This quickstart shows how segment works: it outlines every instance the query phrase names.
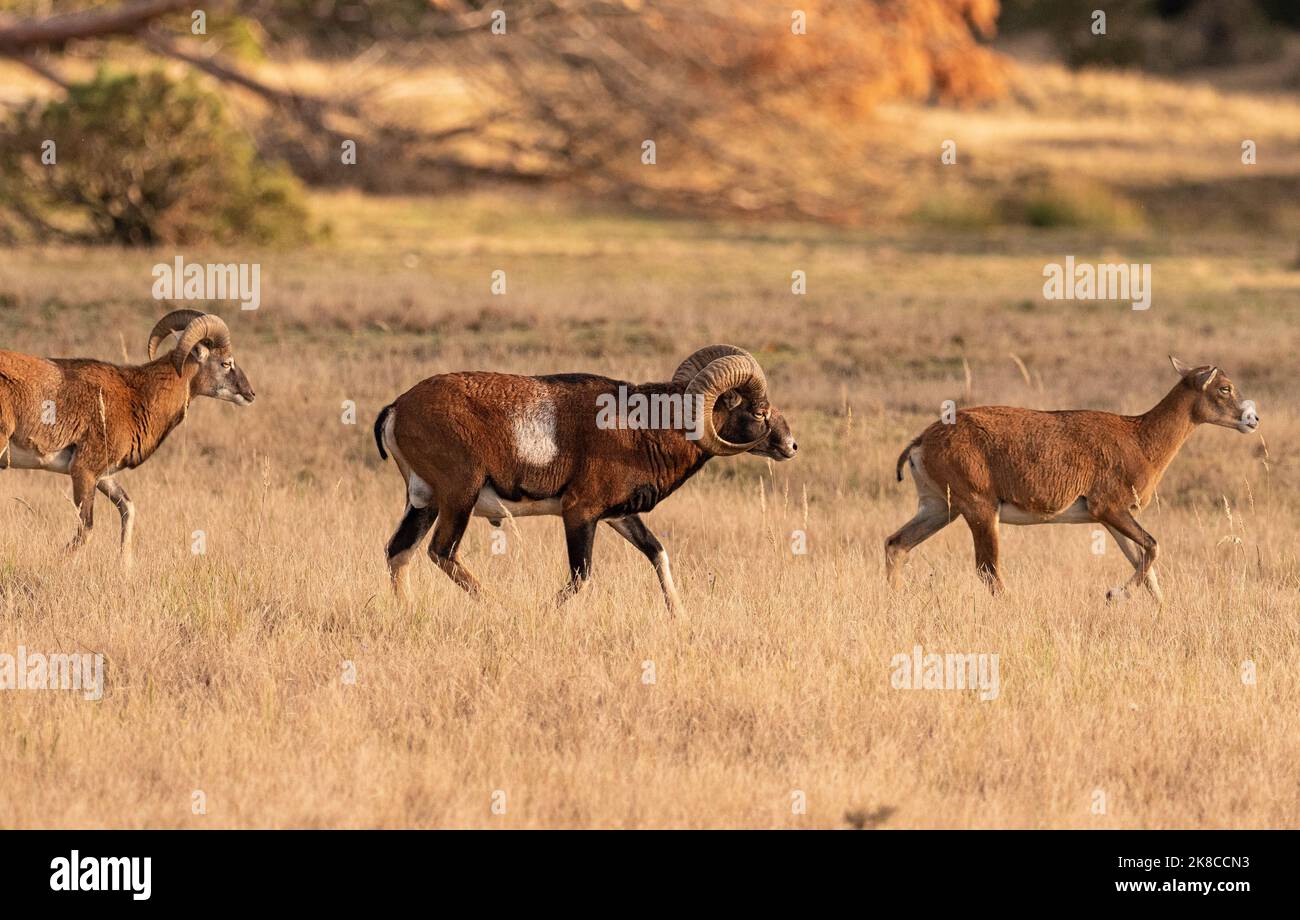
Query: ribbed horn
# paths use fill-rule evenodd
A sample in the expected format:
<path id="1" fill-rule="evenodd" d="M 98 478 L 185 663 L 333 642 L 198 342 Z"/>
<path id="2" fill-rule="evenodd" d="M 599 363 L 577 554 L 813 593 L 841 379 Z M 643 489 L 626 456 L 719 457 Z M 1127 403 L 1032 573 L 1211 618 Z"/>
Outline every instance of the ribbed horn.
<path id="1" fill-rule="evenodd" d="M 170 313 L 160 319 L 151 332 L 148 342 L 147 352 L 150 361 L 154 360 L 159 345 L 169 336 L 174 333 L 181 333 L 193 320 L 205 315 L 199 311 L 189 310 L 178 310 Z"/>
<path id="2" fill-rule="evenodd" d="M 765 441 L 767 434 L 751 442 L 739 444 L 728 441 L 718 434 L 713 421 L 713 410 L 718 399 L 726 392 L 734 390 L 756 407 L 767 403 L 767 389 L 765 377 L 754 357 L 738 349 L 739 354 L 731 353 L 716 357 L 700 370 L 688 384 L 685 391 L 688 396 L 700 395 L 702 404 L 698 409 L 701 429 L 698 441 L 702 448 L 715 455 L 726 456 L 747 452 Z M 724 348 L 733 346 L 715 346 Z"/>
<path id="3" fill-rule="evenodd" d="M 200 314 L 188 324 L 181 333 L 173 355 L 177 373 L 181 375 L 186 360 L 196 345 L 207 340 L 213 349 L 229 348 L 231 342 L 229 330 L 224 320 L 214 314 Z"/>
<path id="4" fill-rule="evenodd" d="M 718 357 L 730 355 L 739 355 L 750 357 L 749 353 L 735 346 L 723 344 L 715 344 L 699 349 L 679 365 L 672 378 L 672 383 L 684 385 L 689 383 L 701 370 Z"/>

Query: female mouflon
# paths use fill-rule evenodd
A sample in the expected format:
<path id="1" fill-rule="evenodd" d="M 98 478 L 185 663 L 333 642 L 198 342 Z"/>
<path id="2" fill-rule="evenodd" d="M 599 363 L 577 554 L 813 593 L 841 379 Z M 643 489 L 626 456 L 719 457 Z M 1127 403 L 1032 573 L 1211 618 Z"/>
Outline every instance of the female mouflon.
<path id="1" fill-rule="evenodd" d="M 896 467 L 900 482 L 904 464 L 910 467 L 919 499 L 916 516 L 886 540 L 886 573 L 891 584 L 897 584 L 900 567 L 911 550 L 959 516 L 964 517 L 973 535 L 977 570 L 995 594 L 1004 588 L 998 570 L 998 524 L 1100 523 L 1108 530 L 1136 571 L 1127 585 L 1108 591 L 1108 599 L 1127 595 L 1129 588 L 1142 583 L 1159 602 L 1161 595 L 1153 567 L 1158 543 L 1133 516 L 1149 504 L 1165 470 L 1198 424 L 1209 423 L 1250 433 L 1260 424 L 1253 402 L 1241 398 L 1234 384 L 1215 366 L 1190 367 L 1169 356 L 1181 380 L 1153 409 L 1136 417 L 1096 411 L 1038 411 L 1009 407 L 980 407 L 959 411 L 953 424 L 934 423 L 904 449 Z"/>

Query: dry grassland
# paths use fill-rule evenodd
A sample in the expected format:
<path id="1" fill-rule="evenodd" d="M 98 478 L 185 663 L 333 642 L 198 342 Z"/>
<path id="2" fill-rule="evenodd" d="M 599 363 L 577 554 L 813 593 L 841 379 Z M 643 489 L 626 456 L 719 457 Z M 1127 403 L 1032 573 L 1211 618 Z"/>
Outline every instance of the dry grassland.
<path id="1" fill-rule="evenodd" d="M 67 479 L 34 472 L 0 472 L 0 651 L 102 651 L 107 693 L 96 703 L 69 692 L 0 693 L 0 825 L 26 827 L 661 827 L 1160 827 L 1295 826 L 1300 810 L 1300 660 L 1295 379 L 1300 282 L 1287 241 L 1095 238 L 1053 233 L 942 240 L 616 218 L 519 200 L 380 201 L 336 195 L 318 202 L 337 229 L 334 243 L 298 253 L 185 252 L 191 261 L 249 258 L 262 263 L 262 309 L 248 313 L 217 303 L 260 399 L 248 410 L 204 400 L 152 461 L 122 479 L 138 505 L 136 569 L 124 576 L 116 563 L 116 513 L 101 497 L 92 544 L 73 562 L 59 553 L 75 526 Z M 671 553 L 689 617 L 668 619 L 646 561 L 606 528 L 598 538 L 593 589 L 558 611 L 549 605 L 566 571 L 558 521 L 521 520 L 503 556 L 490 553 L 488 523 L 474 521 L 463 553 L 493 598 L 473 605 L 424 559 L 414 567 L 417 609 L 403 610 L 388 597 L 382 549 L 403 508 L 400 478 L 375 453 L 369 425 L 379 407 L 419 378 L 450 369 L 601 372 L 637 380 L 664 379 L 691 349 L 721 340 L 754 350 L 802 447 L 793 463 L 719 459 L 647 518 Z M 1161 542 L 1166 607 L 1102 600 L 1130 569 L 1113 544 L 1095 556 L 1090 527 L 1003 528 L 1006 599 L 991 599 L 976 579 L 966 526 L 958 522 L 916 551 L 899 594 L 884 589 L 882 540 L 913 512 L 912 486 L 893 482 L 894 458 L 944 401 L 1144 411 L 1173 385 L 1165 354 L 1221 365 L 1260 407 L 1261 435 L 1199 430 L 1173 465 L 1145 522 Z M 167 307 L 149 299 L 150 267 L 172 254 L 25 248 L 0 260 L 0 344 L 18 351 L 140 360 L 151 322 Z M 1042 266 L 1065 257 L 1154 263 L 1154 306 L 1043 301 Z M 892 690 L 890 658 L 919 644 L 927 651 L 998 654 L 1000 695 Z M 508 295 L 489 294 L 489 273 L 508 271 Z M 808 295 L 790 295 L 792 270 L 808 272 Z M 807 531 L 808 555 L 790 552 L 793 530 Z M 357 425 L 342 423 L 344 400 L 358 404 Z M 193 531 L 206 532 L 207 554 L 191 553 Z"/>

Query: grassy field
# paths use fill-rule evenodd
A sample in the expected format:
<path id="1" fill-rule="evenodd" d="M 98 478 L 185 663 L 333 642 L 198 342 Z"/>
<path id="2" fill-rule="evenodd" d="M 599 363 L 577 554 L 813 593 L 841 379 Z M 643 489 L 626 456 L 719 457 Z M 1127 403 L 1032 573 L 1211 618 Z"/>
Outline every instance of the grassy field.
<path id="1" fill-rule="evenodd" d="M 249 258 L 262 263 L 262 309 L 219 304 L 259 398 L 248 410 L 204 400 L 152 461 L 122 479 L 138 506 L 136 568 L 124 575 L 116 560 L 116 512 L 100 498 L 95 538 L 75 562 L 60 553 L 76 526 L 68 479 L 35 472 L 0 472 L 0 651 L 101 651 L 106 657 L 106 696 L 12 691 L 0 694 L 0 825 L 26 827 L 1184 827 L 1295 826 L 1300 810 L 1300 656 L 1295 383 L 1300 292 L 1293 240 L 1270 237 L 993 232 L 967 238 L 662 221 L 567 209 L 540 197 L 387 201 L 340 195 L 316 201 L 335 236 L 317 249 L 281 253 L 185 252 L 187 261 Z M 593 588 L 560 610 L 550 605 L 566 574 L 559 521 L 521 520 L 502 555 L 491 554 L 488 523 L 473 522 L 463 556 L 492 594 L 473 604 L 424 558 L 413 567 L 414 610 L 390 599 L 382 549 L 403 508 L 402 482 L 376 455 L 369 426 L 377 410 L 418 379 L 444 370 L 594 371 L 637 380 L 665 379 L 693 348 L 722 340 L 754 350 L 802 448 L 792 463 L 718 459 L 647 519 L 668 547 L 689 616 L 668 619 L 647 562 L 606 528 L 598 538 Z M 915 508 L 911 485 L 893 481 L 895 457 L 946 401 L 1145 411 L 1175 383 L 1166 355 L 1220 365 L 1260 407 L 1260 434 L 1199 430 L 1175 462 L 1144 522 L 1160 541 L 1164 608 L 1142 598 L 1107 606 L 1103 593 L 1131 572 L 1113 543 L 1095 555 L 1091 527 L 1003 528 L 1005 598 L 991 599 L 975 576 L 969 535 L 960 521 L 916 550 L 897 594 L 884 587 L 882 542 Z M 151 266 L 172 253 L 22 248 L 0 259 L 0 344 L 13 350 L 141 361 L 151 323 L 169 306 L 150 300 Z M 1065 258 L 1153 263 L 1153 306 L 1043 300 L 1042 266 Z M 891 689 L 891 659 L 919 644 L 928 652 L 998 654 L 1000 695 Z M 792 271 L 807 271 L 808 294 L 790 294 Z M 495 269 L 507 271 L 507 295 L 489 293 Z M 806 531 L 809 553 L 791 552 L 793 531 Z M 206 554 L 190 551 L 195 530 L 206 532 Z"/>

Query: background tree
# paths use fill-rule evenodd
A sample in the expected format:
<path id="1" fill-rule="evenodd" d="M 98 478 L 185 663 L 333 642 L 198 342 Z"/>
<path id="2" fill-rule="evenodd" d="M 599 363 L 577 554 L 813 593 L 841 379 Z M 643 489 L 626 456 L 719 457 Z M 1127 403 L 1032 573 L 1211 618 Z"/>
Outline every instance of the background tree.
<path id="1" fill-rule="evenodd" d="M 298 175 L 313 183 L 351 182 L 382 191 L 437 191 L 480 181 L 562 184 L 583 193 L 654 209 L 755 213 L 850 221 L 891 176 L 865 160 L 859 126 L 881 100 L 904 96 L 966 102 L 995 97 L 1003 88 L 1006 65 L 981 42 L 994 31 L 997 0 L 808 0 L 795 12 L 785 3 L 721 0 L 521 0 L 499 15 L 495 5 L 469 0 L 398 0 L 381 6 L 331 0 L 219 2 L 208 5 L 206 35 L 192 35 L 190 5 L 167 0 L 139 0 L 107 8 L 86 4 L 9 2 L 0 25 L 0 54 L 15 58 L 70 91 L 59 58 L 100 56 L 122 45 L 205 73 L 234 93 L 251 94 L 272 108 L 257 134 L 261 154 L 286 160 Z M 387 86 L 361 72 L 323 96 L 305 93 L 258 76 L 256 60 L 297 54 L 350 62 L 377 60 L 410 68 L 436 66 L 459 86 L 467 102 L 433 121 L 397 117 L 373 104 Z M 338 151 L 343 140 L 354 140 L 372 167 L 344 170 Z"/>

